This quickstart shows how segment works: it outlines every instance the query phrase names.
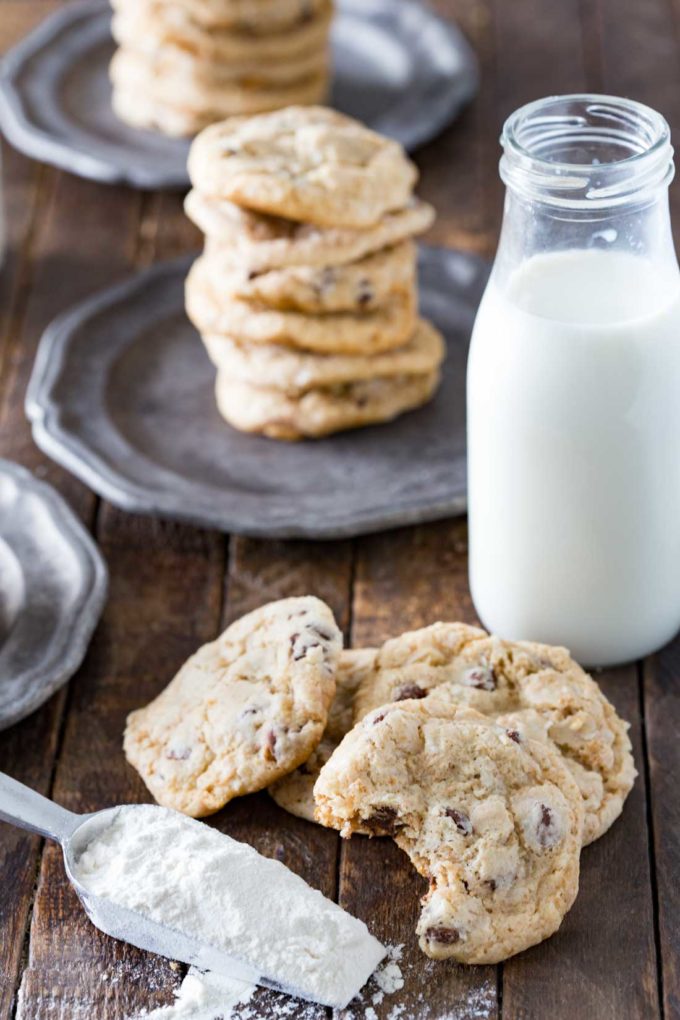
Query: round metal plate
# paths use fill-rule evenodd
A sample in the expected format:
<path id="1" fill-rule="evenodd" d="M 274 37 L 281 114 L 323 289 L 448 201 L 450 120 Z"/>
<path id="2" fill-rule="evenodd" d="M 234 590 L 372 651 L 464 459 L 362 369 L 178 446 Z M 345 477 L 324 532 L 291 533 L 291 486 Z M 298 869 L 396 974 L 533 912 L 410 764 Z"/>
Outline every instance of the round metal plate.
<path id="1" fill-rule="evenodd" d="M 104 604 L 107 585 L 106 567 L 94 543 L 67 505 L 51 486 L 37 480 L 26 470 L 6 460 L 0 460 L 0 729 L 4 729 L 34 711 L 71 677 L 81 664 Z"/>
<path id="2" fill-rule="evenodd" d="M 274 537 L 330 538 L 370 532 L 464 512 L 466 502 L 465 435 L 465 371 L 469 334 L 487 274 L 486 264 L 474 256 L 445 249 L 422 248 L 420 262 L 421 310 L 445 332 L 449 348 L 442 386 L 432 403 L 391 423 L 303 443 L 289 444 L 238 433 L 218 416 L 213 393 L 214 371 L 184 311 L 183 283 L 191 260 L 162 264 L 85 302 L 55 322 L 43 337 L 26 400 L 36 444 L 107 499 L 129 511 L 153 513 L 244 534 Z"/>
<path id="3" fill-rule="evenodd" d="M 100 0 L 72 3 L 49 17 L 5 57 L 0 66 L 0 124 L 8 140 L 27 155 L 83 176 L 107 183 L 125 182 L 141 188 L 182 188 L 189 185 L 186 168 L 188 142 L 129 127 L 117 119 L 111 108 L 108 67 L 114 48 L 110 33 L 111 10 Z M 478 81 L 477 63 L 470 47 L 456 26 L 441 20 L 414 0 L 340 0 L 333 30 L 334 79 L 331 103 L 412 149 L 435 136 L 475 93 Z"/>

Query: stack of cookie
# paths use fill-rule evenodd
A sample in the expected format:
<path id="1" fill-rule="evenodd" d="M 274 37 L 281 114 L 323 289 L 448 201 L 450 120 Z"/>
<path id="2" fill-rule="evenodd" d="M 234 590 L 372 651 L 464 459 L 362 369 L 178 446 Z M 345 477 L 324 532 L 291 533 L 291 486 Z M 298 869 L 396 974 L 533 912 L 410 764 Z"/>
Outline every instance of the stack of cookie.
<path id="1" fill-rule="evenodd" d="M 619 815 L 636 776 L 627 728 L 598 686 L 562 648 L 501 640 L 463 623 L 440 623 L 390 639 L 377 649 L 342 650 L 342 635 L 328 606 L 314 597 L 297 597 L 266 605 L 233 623 L 218 639 L 197 651 L 153 703 L 130 714 L 125 737 L 125 753 L 159 803 L 199 818 L 217 811 L 235 797 L 268 787 L 275 800 L 290 812 L 340 831 L 345 838 L 355 833 L 392 837 L 429 884 L 417 930 L 423 952 L 435 959 L 453 958 L 464 963 L 496 963 L 555 932 L 577 895 L 581 847 L 602 835 Z"/>
<path id="2" fill-rule="evenodd" d="M 332 0 L 185 0 L 112 0 L 114 11 L 112 31 L 119 46 L 111 65 L 114 110 L 120 118 L 133 126 L 156 129 L 173 136 L 192 136 L 209 124 L 229 116 L 253 114 L 295 104 L 323 102 L 329 83 L 329 31 L 332 14 Z"/>
<path id="3" fill-rule="evenodd" d="M 193 186 L 185 204 L 188 215 L 206 235 L 205 254 L 193 265 L 186 287 L 187 310 L 217 368 L 217 403 L 222 416 L 237 429 L 287 440 L 318 436 L 390 419 L 429 400 L 437 386 L 445 342 L 432 325 L 417 316 L 416 248 L 412 238 L 432 224 L 433 208 L 412 196 L 417 172 L 401 147 L 345 116 L 322 107 L 293 107 L 249 119 L 235 118 L 208 128 L 193 143 L 188 166 Z"/>

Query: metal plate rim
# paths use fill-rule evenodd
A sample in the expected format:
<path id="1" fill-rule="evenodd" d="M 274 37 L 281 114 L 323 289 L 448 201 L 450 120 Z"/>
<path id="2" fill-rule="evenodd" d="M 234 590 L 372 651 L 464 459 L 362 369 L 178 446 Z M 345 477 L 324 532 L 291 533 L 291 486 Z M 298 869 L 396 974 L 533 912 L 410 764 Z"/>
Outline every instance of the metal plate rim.
<path id="1" fill-rule="evenodd" d="M 108 571 L 101 553 L 93 539 L 61 495 L 48 483 L 38 479 L 25 467 L 0 457 L 0 474 L 10 477 L 22 491 L 38 499 L 73 551 L 81 568 L 81 584 L 77 614 L 63 624 L 47 647 L 45 656 L 20 675 L 27 686 L 27 693 L 13 709 L 0 715 L 0 730 L 8 728 L 34 712 L 74 675 L 83 662 L 94 631 L 100 619 L 108 594 Z"/>
<path id="2" fill-rule="evenodd" d="M 31 423 L 35 442 L 51 458 L 72 473 L 102 497 L 126 511 L 156 515 L 197 525 L 256 538 L 325 540 L 343 538 L 441 519 L 464 513 L 466 509 L 466 498 L 433 499 L 428 503 L 419 502 L 410 508 L 402 503 L 396 511 L 388 505 L 374 506 L 362 513 L 355 510 L 338 513 L 335 518 L 324 517 L 323 523 L 285 521 L 260 523 L 247 514 L 240 515 L 232 510 L 226 513 L 215 507 L 203 505 L 199 510 L 188 510 L 180 506 L 177 494 L 156 491 L 152 494 L 137 483 L 125 478 L 77 435 L 62 427 L 59 420 L 60 409 L 51 396 L 53 383 L 60 376 L 68 351 L 70 329 L 111 306 L 126 301 L 159 277 L 185 270 L 195 256 L 191 255 L 158 264 L 91 297 L 60 316 L 46 330 L 40 343 L 26 397 L 26 414 Z M 488 262 L 477 255 L 452 249 L 420 246 L 424 257 L 440 262 L 463 255 L 480 278 L 488 273 Z"/>
<path id="3" fill-rule="evenodd" d="M 85 18 L 108 13 L 108 4 L 102 0 L 77 0 L 47 16 L 34 30 L 16 44 L 0 61 L 0 128 L 12 145 L 27 156 L 88 179 L 109 185 L 126 184 L 143 189 L 179 190 L 189 186 L 186 170 L 155 171 L 124 162 L 120 164 L 97 156 L 51 134 L 41 126 L 33 122 L 27 112 L 21 88 L 17 79 L 27 61 L 34 57 L 61 32 Z M 418 0 L 400 0 L 398 17 L 407 19 L 425 13 L 432 24 L 437 23 L 440 38 L 451 51 L 455 51 L 461 67 L 456 79 L 456 88 L 448 91 L 439 90 L 430 102 L 436 111 L 426 120 L 416 121 L 404 141 L 406 148 L 412 151 L 435 137 L 453 120 L 476 93 L 479 85 L 479 71 L 477 59 L 470 44 L 458 26 L 441 18 Z M 358 16 L 365 4 L 355 4 L 355 0 L 343 1 Z M 380 10 L 385 0 L 370 0 L 374 9 Z"/>

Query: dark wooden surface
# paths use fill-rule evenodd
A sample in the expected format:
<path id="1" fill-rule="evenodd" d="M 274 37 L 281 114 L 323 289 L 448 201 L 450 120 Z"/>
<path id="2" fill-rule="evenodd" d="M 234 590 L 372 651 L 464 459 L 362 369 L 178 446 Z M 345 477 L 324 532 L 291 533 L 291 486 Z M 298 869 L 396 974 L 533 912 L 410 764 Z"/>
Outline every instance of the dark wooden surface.
<path id="1" fill-rule="evenodd" d="M 22 403 L 39 336 L 52 317 L 73 302 L 144 264 L 195 247 L 199 239 L 182 215 L 179 197 L 101 187 L 32 163 L 4 146 L 4 175 L 10 252 L 0 275 L 0 455 L 20 461 L 55 484 L 94 533 L 111 567 L 111 594 L 103 619 L 80 674 L 39 712 L 0 736 L 0 768 L 78 812 L 146 798 L 145 789 L 121 756 L 121 734 L 126 713 L 158 693 L 188 654 L 231 619 L 271 598 L 313 592 L 330 602 L 352 644 L 373 643 L 401 630 L 444 618 L 475 620 L 466 581 L 465 522 L 451 521 L 348 542 L 319 545 L 256 542 L 124 514 L 100 500 L 42 456 L 32 443 Z M 405 988 L 374 1007 L 380 1020 L 400 1006 L 399 1020 L 643 1020 L 680 1018 L 680 642 L 649 661 L 600 675 L 607 693 L 631 723 L 640 778 L 614 830 L 583 853 L 582 886 L 578 901 L 556 937 L 498 968 L 465 968 L 425 961 L 416 948 L 413 931 L 421 882 L 390 841 L 357 839 L 341 845 L 335 834 L 287 816 L 264 795 L 238 800 L 214 819 L 220 828 L 279 858 L 368 922 L 379 938 L 404 945 Z M 497 138 L 504 116 L 521 103 L 548 93 L 589 89 L 632 95 L 662 109 L 680 139 L 680 0 L 438 0 L 440 13 L 459 20 L 479 54 L 483 76 L 481 95 L 456 126 L 419 153 L 423 194 L 437 205 L 440 216 L 429 240 L 492 255 L 501 212 Z M 171 965 L 111 941 L 90 927 L 65 881 L 57 849 L 3 825 L 0 829 L 0 1020 L 119 1020 L 168 999 L 181 974 Z M 54 7 L 58 0 L 0 0 L 0 50 L 4 50 Z M 675 186 L 671 203 L 680 225 L 680 186 Z M 303 1017 L 325 1017 L 326 1010 L 309 1008 Z M 270 1015 L 267 995 L 260 996 L 260 1013 Z"/>

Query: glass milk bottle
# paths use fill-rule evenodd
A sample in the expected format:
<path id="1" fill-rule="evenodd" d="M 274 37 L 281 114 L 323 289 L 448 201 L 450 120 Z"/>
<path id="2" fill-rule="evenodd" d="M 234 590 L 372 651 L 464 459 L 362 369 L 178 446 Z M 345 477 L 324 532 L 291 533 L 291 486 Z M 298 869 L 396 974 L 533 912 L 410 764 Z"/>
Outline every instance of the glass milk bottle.
<path id="1" fill-rule="evenodd" d="M 591 667 L 638 659 L 667 642 L 680 627 L 680 277 L 670 229 L 668 190 L 674 171 L 668 124 L 659 114 L 641 104 L 613 97 L 578 95 L 545 99 L 519 109 L 504 125 L 500 171 L 507 188 L 502 234 L 492 274 L 475 322 L 468 365 L 468 445 L 471 592 L 484 626 L 503 637 L 566 645 L 577 659 Z"/>

